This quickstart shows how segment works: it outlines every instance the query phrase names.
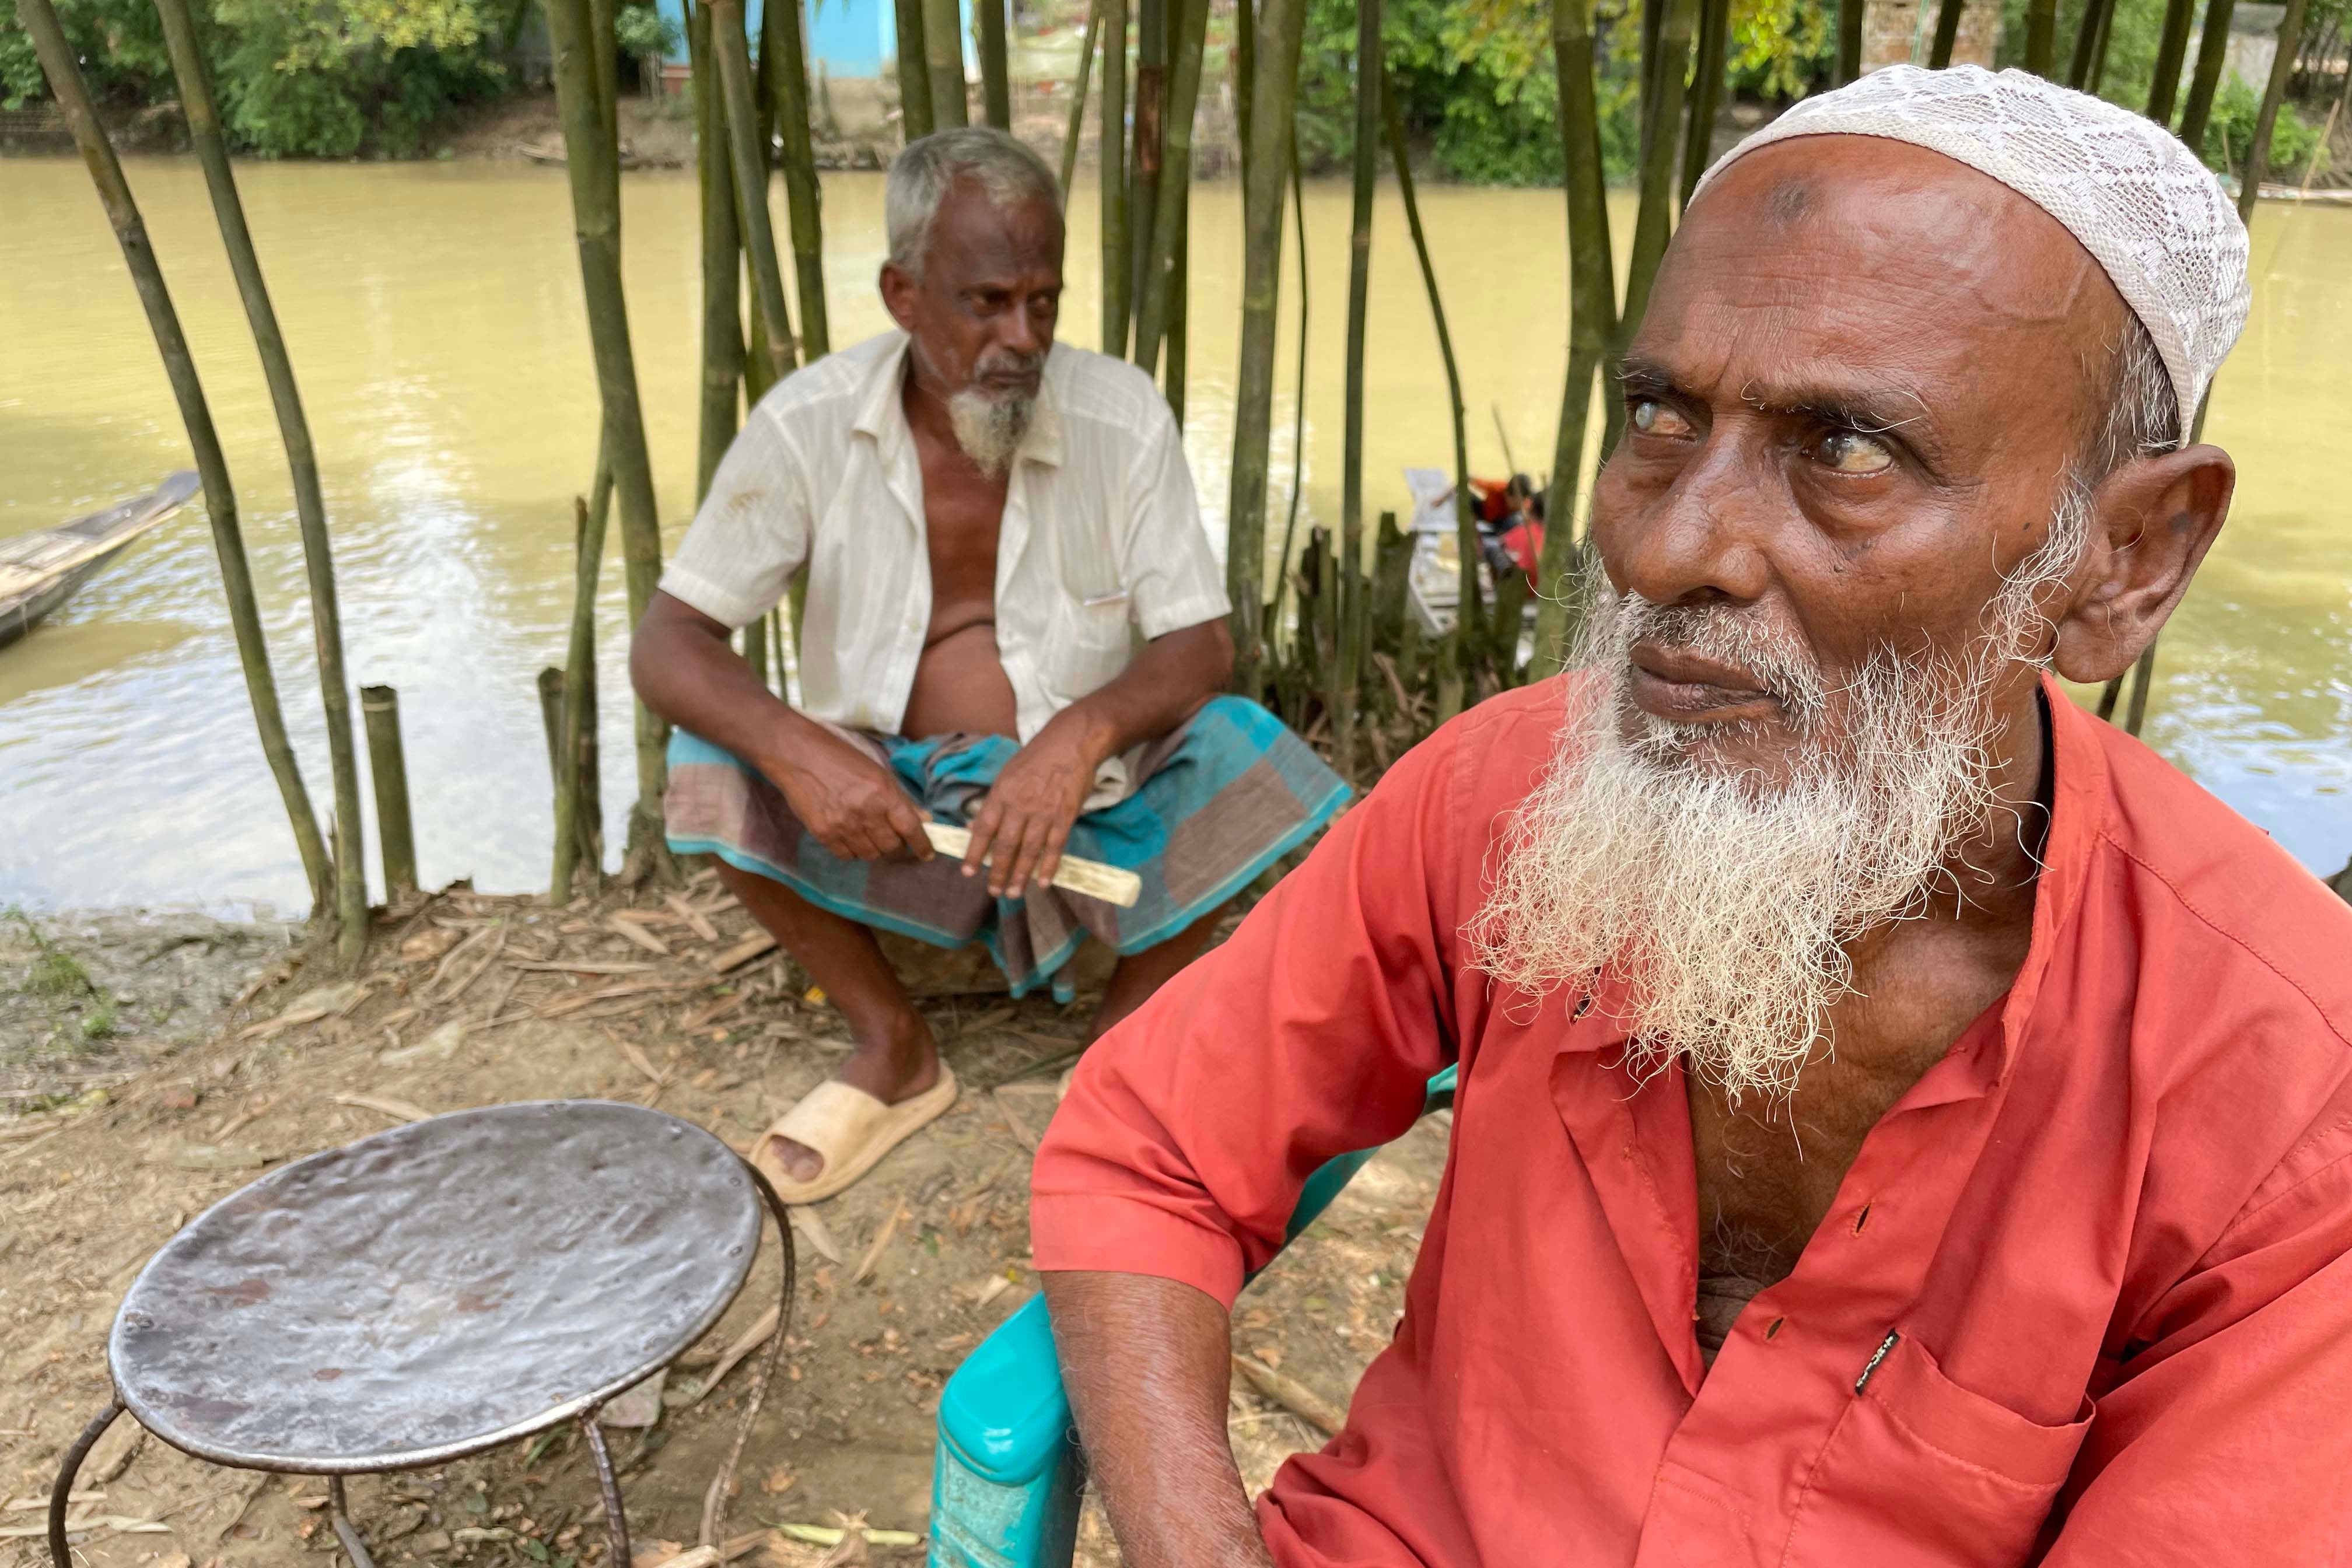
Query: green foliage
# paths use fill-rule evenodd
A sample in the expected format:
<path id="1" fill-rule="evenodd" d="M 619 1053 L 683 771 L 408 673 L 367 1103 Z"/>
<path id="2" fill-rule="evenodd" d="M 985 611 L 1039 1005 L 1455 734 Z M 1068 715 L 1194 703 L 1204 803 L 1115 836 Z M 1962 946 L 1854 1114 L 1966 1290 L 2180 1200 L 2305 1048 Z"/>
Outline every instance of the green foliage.
<path id="1" fill-rule="evenodd" d="M 283 0 L 215 0 L 194 9 L 226 132 L 238 150 L 268 156 L 348 157 L 365 152 L 399 155 L 419 152 L 435 121 L 455 105 L 499 91 L 507 79 L 486 26 L 485 0 L 318 0 L 297 5 Z M 152 0 L 59 0 L 58 9 L 92 93 L 103 103 L 126 108 L 173 100 L 178 96 Z M 15 107 L 47 97 L 47 87 L 11 7 L 0 12 L 0 107 Z"/>
<path id="2" fill-rule="evenodd" d="M 2216 96 L 2204 145 L 2200 151 L 2206 163 L 2218 172 L 2238 174 L 2242 168 L 2259 120 L 2260 100 L 2252 89 L 2235 78 L 2230 78 Z M 2282 103 L 2274 126 L 2267 163 L 2270 180 L 2298 179 L 2319 143 L 2321 130 L 2305 120 L 2292 103 Z M 2324 172 L 2329 163 L 2323 151 L 2316 168 Z"/>
<path id="3" fill-rule="evenodd" d="M 1409 127 L 1427 138 L 1434 173 L 1468 184 L 1557 184 L 1562 174 L 1551 0 L 1385 0 L 1382 28 L 1387 61 Z M 1734 0 L 1727 67 L 1732 92 L 1772 100 L 1792 100 L 1826 82 L 1834 65 L 1834 0 Z M 1327 171 L 1348 164 L 1352 150 L 1356 15 L 1350 0 L 1310 0 L 1295 120 L 1302 158 L 1310 170 Z M 1639 148 L 1639 58 L 1643 0 L 1599 0 L 1594 19 L 1597 94 L 1605 174 L 1613 182 L 1633 177 Z"/>
<path id="4" fill-rule="evenodd" d="M 614 27 L 620 51 L 625 56 L 640 58 L 656 55 L 674 58 L 684 52 L 683 34 L 677 25 L 661 15 L 654 5 L 625 5 L 616 9 Z"/>

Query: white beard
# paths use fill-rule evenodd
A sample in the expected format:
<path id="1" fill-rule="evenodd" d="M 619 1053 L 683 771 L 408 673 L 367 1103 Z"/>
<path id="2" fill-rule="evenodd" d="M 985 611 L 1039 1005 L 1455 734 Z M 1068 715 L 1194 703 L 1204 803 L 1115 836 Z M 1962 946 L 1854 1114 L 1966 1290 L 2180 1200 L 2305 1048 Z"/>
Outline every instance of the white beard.
<path id="1" fill-rule="evenodd" d="M 960 449 L 991 479 L 1001 478 L 1007 472 L 1032 420 L 1035 400 L 1029 396 L 992 397 L 975 388 L 969 387 L 950 396 L 948 407 L 951 426 Z"/>
<path id="2" fill-rule="evenodd" d="M 1834 692 L 1800 640 L 1753 613 L 1724 605 L 1664 606 L 1613 593 L 1596 571 L 1575 667 L 1591 673 L 1562 729 L 1555 760 L 1520 811 L 1486 904 L 1466 930 L 1479 967 L 1498 981 L 1537 992 L 1614 979 L 1627 988 L 1618 1020 L 1629 1032 L 1634 1070 L 1652 1073 L 1674 1059 L 1736 1100 L 1750 1091 L 1785 1095 L 1816 1049 L 1829 1047 L 1828 1013 L 1853 987 L 1848 945 L 1866 932 L 1922 911 L 1938 882 L 1958 892 L 1947 862 L 1987 831 L 2000 805 L 1989 756 L 2000 727 L 1987 700 L 1988 688 L 2016 661 L 2035 661 L 2047 631 L 2036 597 L 2075 557 L 2082 531 L 2063 512 L 2047 547 L 2012 574 L 1989 613 L 1985 634 L 1958 663 L 1881 653 Z M 1800 741 L 1782 781 L 1733 770 L 1712 753 L 1721 734 L 1647 716 L 1631 704 L 1628 651 L 1643 637 L 1723 659 L 1748 671 L 1777 697 Z M 1839 737 L 1825 738 L 1822 721 L 1832 699 L 1841 706 Z M 1637 721 L 1630 742 L 1620 730 L 1624 715 Z"/>

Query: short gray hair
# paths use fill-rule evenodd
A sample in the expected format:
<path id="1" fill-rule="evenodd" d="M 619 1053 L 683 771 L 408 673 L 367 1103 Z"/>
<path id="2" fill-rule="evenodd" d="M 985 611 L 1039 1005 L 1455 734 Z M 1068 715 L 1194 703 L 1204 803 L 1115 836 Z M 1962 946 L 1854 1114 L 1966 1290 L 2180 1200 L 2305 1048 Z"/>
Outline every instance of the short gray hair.
<path id="1" fill-rule="evenodd" d="M 889 261 L 910 277 L 919 278 L 928 251 L 931 228 L 940 204 L 959 179 L 971 178 L 999 210 L 1031 201 L 1044 201 L 1059 216 L 1063 209 L 1057 177 L 1034 151 L 1005 132 L 988 126 L 950 128 L 909 142 L 892 163 L 887 180 L 885 211 Z"/>

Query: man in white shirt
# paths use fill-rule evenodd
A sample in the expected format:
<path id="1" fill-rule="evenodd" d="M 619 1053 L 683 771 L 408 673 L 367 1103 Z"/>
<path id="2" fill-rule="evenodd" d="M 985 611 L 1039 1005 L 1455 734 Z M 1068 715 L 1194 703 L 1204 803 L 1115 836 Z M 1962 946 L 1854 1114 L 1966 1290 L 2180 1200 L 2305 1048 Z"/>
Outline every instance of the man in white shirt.
<path id="1" fill-rule="evenodd" d="M 667 832 L 674 849 L 716 855 L 726 884 L 845 1014 L 857 1045 L 850 1059 L 764 1135 L 753 1157 L 787 1203 L 814 1202 L 841 1190 L 954 1100 L 955 1079 L 872 932 L 886 928 L 947 946 L 983 942 L 1018 994 L 1045 984 L 1068 996 L 1068 960 L 1089 930 L 1122 954 L 1094 1022 L 1097 1034 L 1132 1010 L 1202 947 L 1224 902 L 1339 809 L 1347 787 L 1262 707 L 1220 693 L 1233 663 L 1224 595 L 1172 416 L 1143 371 L 1055 341 L 1065 234 L 1055 178 L 1034 153 L 1003 132 L 971 127 L 910 143 L 889 172 L 882 295 L 899 330 L 810 364 L 763 397 L 726 458 L 635 637 L 631 674 L 642 700 L 675 723 Z M 729 646 L 729 633 L 772 609 L 802 567 L 809 578 L 798 652 L 802 707 L 778 700 Z M 1126 909 L 1047 885 L 1065 851 L 1136 870 L 1144 894 Z M 962 864 L 933 857 L 925 817 L 971 827 Z"/>

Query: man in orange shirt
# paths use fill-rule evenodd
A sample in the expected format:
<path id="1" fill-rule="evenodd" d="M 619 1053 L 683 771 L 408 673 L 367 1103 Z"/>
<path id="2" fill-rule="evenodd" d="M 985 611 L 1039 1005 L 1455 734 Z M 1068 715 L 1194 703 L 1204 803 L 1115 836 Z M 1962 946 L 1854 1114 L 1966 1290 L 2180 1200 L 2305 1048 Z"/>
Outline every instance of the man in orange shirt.
<path id="1" fill-rule="evenodd" d="M 1243 926 L 1091 1053 L 1036 1162 L 1033 1231 L 1079 1431 L 1130 1568 L 1851 1565 L 2324 1564 L 2352 1558 L 2352 913 L 2255 831 L 2056 686 L 2116 676 L 2155 638 L 2223 521 L 2234 474 L 2226 454 L 2183 439 L 2245 312 L 2245 234 L 2212 178 L 2160 127 L 2021 74 L 1894 69 L 1798 107 L 1711 172 L 1672 245 L 1623 373 L 1627 430 L 1596 489 L 1591 535 L 1604 570 L 1575 673 L 1486 703 L 1406 757 Z M 1229 1304 L 1274 1253 L 1304 1178 L 1328 1157 L 1397 1136 L 1445 1063 L 1461 1068 L 1449 1163 L 1391 1347 L 1372 1363 L 1332 1445 L 1286 1466 L 1252 1514 L 1225 1443 Z"/>

